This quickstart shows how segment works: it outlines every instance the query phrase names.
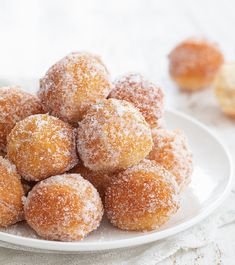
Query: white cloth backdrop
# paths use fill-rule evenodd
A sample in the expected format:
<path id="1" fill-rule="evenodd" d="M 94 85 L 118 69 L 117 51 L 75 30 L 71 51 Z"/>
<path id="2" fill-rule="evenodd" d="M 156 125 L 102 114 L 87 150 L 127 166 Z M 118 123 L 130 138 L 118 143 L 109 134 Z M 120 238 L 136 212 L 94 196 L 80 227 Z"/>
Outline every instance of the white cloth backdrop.
<path id="1" fill-rule="evenodd" d="M 20 83 L 27 91 L 38 86 L 38 80 L 52 63 L 69 52 L 75 50 L 87 50 L 101 55 L 111 71 L 113 77 L 129 71 L 139 71 L 162 86 L 166 94 L 166 102 L 167 106 L 181 110 L 195 117 L 208 125 L 211 129 L 215 131 L 231 152 L 234 160 L 235 154 L 235 121 L 228 119 L 220 111 L 211 89 L 192 95 L 179 93 L 174 85 L 169 79 L 167 69 L 167 54 L 176 43 L 186 37 L 195 35 L 204 36 L 219 43 L 227 60 L 234 60 L 235 54 L 235 36 L 232 28 L 235 23 L 234 9 L 235 1 L 231 0 L 182 0 L 174 1 L 166 0 L 156 1 L 152 0 L 146 1 L 142 0 L 90 1 L 55 1 L 22 1 L 0 0 L 0 85 Z M 207 220 L 187 231 L 162 241 L 130 249 L 81 255 L 64 255 L 32 253 L 0 247 L 0 264 L 65 264 L 69 265 L 80 264 L 142 264 L 186 264 L 234 264 L 235 254 L 235 227 L 234 223 L 235 215 L 235 190 L 223 205 Z"/>

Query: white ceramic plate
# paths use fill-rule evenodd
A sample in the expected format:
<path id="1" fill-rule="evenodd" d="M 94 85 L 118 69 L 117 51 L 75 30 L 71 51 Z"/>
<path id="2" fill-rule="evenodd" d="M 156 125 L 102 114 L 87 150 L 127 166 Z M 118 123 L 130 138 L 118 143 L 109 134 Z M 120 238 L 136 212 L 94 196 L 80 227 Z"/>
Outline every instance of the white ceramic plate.
<path id="1" fill-rule="evenodd" d="M 159 231 L 145 232 L 128 232 L 117 229 L 110 225 L 107 220 L 103 220 L 101 226 L 84 240 L 80 242 L 62 242 L 50 241 L 39 239 L 31 229 L 25 224 L 17 224 L 0 233 L 0 240 L 9 243 L 23 247 L 28 247 L 44 251 L 57 251 L 68 252 L 93 251 L 129 247 L 143 244 L 168 237 L 186 229 L 196 224 L 206 217 L 220 205 L 230 190 L 232 179 L 232 165 L 228 154 L 220 142 L 205 126 L 185 115 L 175 111 L 166 111 L 166 121 L 168 129 L 179 128 L 183 129 L 187 136 L 194 155 L 194 170 L 192 182 L 184 194 L 181 208 L 175 216 L 165 225 Z"/>

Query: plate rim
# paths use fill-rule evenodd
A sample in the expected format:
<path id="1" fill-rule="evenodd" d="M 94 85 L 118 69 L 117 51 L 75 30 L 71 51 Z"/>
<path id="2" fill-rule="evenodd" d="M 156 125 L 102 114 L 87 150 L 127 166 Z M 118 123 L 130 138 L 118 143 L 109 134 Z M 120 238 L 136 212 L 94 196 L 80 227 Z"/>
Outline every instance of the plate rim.
<path id="1" fill-rule="evenodd" d="M 184 222 L 164 230 L 149 234 L 145 234 L 131 238 L 127 238 L 123 239 L 110 241 L 106 242 L 99 241 L 95 242 L 65 242 L 53 241 L 41 239 L 29 238 L 0 231 L 0 241 L 14 245 L 29 248 L 30 250 L 35 249 L 43 251 L 60 251 L 68 253 L 81 252 L 86 252 L 107 250 L 131 247 L 142 245 L 163 239 L 172 236 L 189 228 L 193 226 L 201 221 L 210 215 L 227 197 L 230 191 L 232 186 L 233 174 L 233 165 L 230 153 L 224 145 L 219 138 L 212 130 L 202 123 L 189 115 L 188 115 L 177 110 L 173 110 L 168 108 L 165 113 L 167 113 L 179 116 L 195 124 L 199 127 L 205 131 L 212 137 L 213 137 L 223 150 L 228 162 L 229 170 L 228 181 L 223 191 L 219 197 L 215 200 L 207 207 L 201 211 L 198 215 Z"/>

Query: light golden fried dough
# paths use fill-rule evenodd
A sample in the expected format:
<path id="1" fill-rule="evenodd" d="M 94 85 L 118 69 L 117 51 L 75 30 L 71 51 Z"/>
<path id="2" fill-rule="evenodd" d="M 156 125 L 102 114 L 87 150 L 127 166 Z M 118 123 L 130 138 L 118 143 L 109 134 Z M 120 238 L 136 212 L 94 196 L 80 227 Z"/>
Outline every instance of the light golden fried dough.
<path id="1" fill-rule="evenodd" d="M 22 199 L 24 195 L 23 187 L 20 180 L 20 177 L 16 171 L 15 166 L 6 159 L 0 157 L 0 226 L 6 227 L 19 221 L 23 219 L 23 204 Z"/>
<path id="2" fill-rule="evenodd" d="M 147 156 L 152 149 L 153 143 L 151 133 L 149 126 L 139 111 L 128 102 L 115 99 L 108 99 L 99 104 L 92 106 L 82 121 L 79 123 L 77 139 L 77 146 L 79 155 L 85 166 L 94 171 L 115 172 L 129 167 L 139 162 Z"/>
<path id="3" fill-rule="evenodd" d="M 32 95 L 21 90 L 19 86 L 14 86 L 12 87 L 1 87 L 0 90 L 0 149 L 4 151 L 6 147 L 7 137 L 17 122 L 18 122 L 31 115 L 36 114 L 44 113 L 45 112 L 43 107 L 39 100 L 36 96 Z"/>
<path id="4" fill-rule="evenodd" d="M 133 104 L 137 108 L 138 108 L 151 128 L 158 128 L 162 126 L 162 122 L 164 109 L 164 95 L 161 89 L 151 82 L 147 81 L 141 74 L 133 73 L 122 76 L 114 82 L 114 88 L 111 92 L 109 96 L 110 98 L 114 98 L 127 101 Z"/>
<path id="5" fill-rule="evenodd" d="M 113 180 L 107 189 L 105 199 L 105 206 L 108 218 L 113 225 L 123 230 L 146 231 L 157 229 L 167 221 L 177 210 L 179 206 L 178 190 L 178 186 L 173 177 L 168 171 L 154 161 L 144 160 L 142 162 L 118 174 L 117 178 Z"/>
<path id="6" fill-rule="evenodd" d="M 103 213 L 103 208 L 101 200 L 97 191 L 92 184 L 84 179 L 78 174 L 63 174 L 65 175 L 54 176 L 40 182 L 35 186 L 33 188 L 29 193 L 24 206 L 26 220 L 31 227 L 41 236 L 46 239 L 52 240 L 69 241 L 74 241 L 81 240 L 89 233 L 96 229 L 99 225 L 101 221 Z"/>
<path id="7" fill-rule="evenodd" d="M 216 77 L 215 82 L 215 93 L 219 103 L 224 113 L 229 116 L 234 117 L 235 117 L 235 62 L 228 62 L 230 63 L 225 63 L 221 68 Z"/>
<path id="8" fill-rule="evenodd" d="M 16 166 L 18 171 L 23 178 L 29 181 L 38 181 L 57 174 L 61 174 L 72 168 L 77 163 L 77 159 L 75 139 L 74 129 L 68 124 L 55 117 L 44 114 L 40 114 L 36 115 L 32 115 L 21 121 L 15 126 L 8 137 L 7 152 L 7 156 Z"/>
<path id="9" fill-rule="evenodd" d="M 208 42 L 203 39 L 187 39 L 181 43 L 176 46 L 171 52 L 169 56 L 169 69 L 170 75 L 174 81 L 178 84 L 180 88 L 190 91 L 195 91 L 206 87 L 210 85 L 213 81 L 219 69 L 223 62 L 223 56 L 221 52 L 218 47 L 213 44 Z"/>
<path id="10" fill-rule="evenodd" d="M 46 74 L 40 81 L 40 88 L 38 94 L 44 105 L 47 107 L 51 114 L 57 116 L 63 120 L 75 124 L 80 121 L 90 106 L 106 98 L 111 90 L 111 84 L 109 80 L 109 74 L 101 59 L 93 54 L 81 52 L 73 52 L 62 59 L 51 67 Z"/>
<path id="11" fill-rule="evenodd" d="M 193 168 L 192 161 L 192 154 L 185 135 L 181 130 L 174 130 L 170 131 L 165 129 L 159 130 L 153 130 L 152 133 L 154 144 L 154 146 L 148 157 L 148 159 L 156 161 L 159 164 L 163 166 L 175 176 L 175 179 L 181 189 L 185 189 L 183 188 L 190 183 Z"/>

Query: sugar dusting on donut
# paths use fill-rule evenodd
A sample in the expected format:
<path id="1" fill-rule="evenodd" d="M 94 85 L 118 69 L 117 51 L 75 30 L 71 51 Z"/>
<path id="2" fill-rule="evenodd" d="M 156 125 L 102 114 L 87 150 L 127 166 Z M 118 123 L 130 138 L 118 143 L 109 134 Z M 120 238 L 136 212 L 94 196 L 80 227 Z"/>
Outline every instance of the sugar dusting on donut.
<path id="1" fill-rule="evenodd" d="M 56 174 L 63 173 L 72 168 L 77 163 L 77 159 L 75 139 L 75 132 L 72 127 L 55 117 L 44 114 L 39 114 L 37 115 L 33 115 L 18 123 L 8 137 L 7 156 L 16 166 L 19 172 L 26 180 L 37 181 Z"/>
<path id="2" fill-rule="evenodd" d="M 112 172 L 126 168 L 134 164 L 136 164 L 148 154 L 152 148 L 152 138 L 150 129 L 140 112 L 129 103 L 128 102 L 114 99 L 109 99 L 99 104 L 92 106 L 86 116 L 79 124 L 78 130 L 77 145 L 80 157 L 83 161 L 85 166 L 92 170 L 97 171 L 101 170 L 106 171 L 112 171 Z"/>
<path id="3" fill-rule="evenodd" d="M 30 226 L 40 235 L 45 238 L 55 240 L 70 241 L 81 240 L 89 233 L 98 227 L 102 218 L 103 212 L 103 206 L 98 192 L 88 181 L 84 179 L 78 174 L 63 174 L 65 175 L 55 176 L 42 181 L 34 187 L 25 200 L 24 206 L 25 210 L 26 219 Z M 41 203 L 41 209 L 37 209 Z"/>
<path id="4" fill-rule="evenodd" d="M 141 74 L 135 73 L 131 73 L 124 75 L 117 79 L 114 83 L 114 87 L 109 96 L 110 98 L 114 98 L 118 99 L 125 100 L 131 103 L 140 110 L 144 117 L 151 127 L 161 127 L 161 120 L 163 115 L 164 109 L 164 95 L 162 90 L 154 84 L 144 78 Z"/>
<path id="5" fill-rule="evenodd" d="M 7 137 L 14 126 L 18 122 L 31 115 L 36 114 L 43 113 L 45 112 L 44 108 L 37 97 L 28 93 L 24 91 L 18 86 L 13 86 L 9 87 L 1 87 L 0 90 L 0 149 L 5 151 L 6 145 Z"/>
<path id="6" fill-rule="evenodd" d="M 112 87 L 107 69 L 99 57 L 90 53 L 82 52 L 73 52 L 62 59 L 52 66 L 40 81 L 39 97 L 51 113 L 53 115 L 57 116 L 66 121 L 73 123 L 80 121 L 87 110 L 90 106 L 106 98 L 108 95 Z"/>
<path id="7" fill-rule="evenodd" d="M 6 159 L 0 156 L 0 227 L 5 227 L 15 223 L 22 220 L 23 214 L 23 209 L 22 198 L 24 194 L 22 185 L 20 179 L 20 177 L 17 172 L 15 166 Z"/>
<path id="8" fill-rule="evenodd" d="M 182 131 L 178 129 L 170 131 L 165 129 L 155 130 L 152 133 L 154 142 L 154 146 L 148 157 L 149 159 L 154 160 L 163 166 L 168 170 L 174 175 L 179 186 L 183 188 L 190 182 L 193 169 L 192 154 L 187 139 L 185 135 Z"/>
<path id="9" fill-rule="evenodd" d="M 142 162 L 120 173 L 113 181 L 107 189 L 105 199 L 107 215 L 111 222 L 111 223 L 120 228 L 126 230 L 136 230 L 141 231 L 157 229 L 169 219 L 177 210 L 179 206 L 179 201 L 178 186 L 171 173 L 153 161 L 143 160 Z"/>

